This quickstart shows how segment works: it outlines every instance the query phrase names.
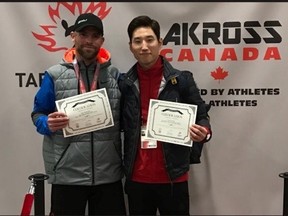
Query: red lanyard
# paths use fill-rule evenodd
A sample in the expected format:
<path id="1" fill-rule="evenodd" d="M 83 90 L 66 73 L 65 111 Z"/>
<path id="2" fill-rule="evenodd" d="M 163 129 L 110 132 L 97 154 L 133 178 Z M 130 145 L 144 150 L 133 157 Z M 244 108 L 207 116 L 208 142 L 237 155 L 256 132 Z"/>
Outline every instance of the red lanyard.
<path id="1" fill-rule="evenodd" d="M 80 92 L 81 94 L 86 92 L 86 90 L 84 82 L 80 72 L 78 64 L 76 59 L 74 59 L 73 64 L 75 71 L 76 76 L 79 81 L 80 88 Z M 97 63 L 94 74 L 93 80 L 91 86 L 90 91 L 96 90 L 97 86 L 97 79 L 100 71 L 100 67 L 99 63 Z"/>

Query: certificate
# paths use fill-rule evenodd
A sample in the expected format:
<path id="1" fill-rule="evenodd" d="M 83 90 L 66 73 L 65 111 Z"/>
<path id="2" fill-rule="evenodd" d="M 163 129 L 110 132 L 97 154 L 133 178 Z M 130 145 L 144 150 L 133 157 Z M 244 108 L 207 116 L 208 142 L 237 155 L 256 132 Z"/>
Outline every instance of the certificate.
<path id="1" fill-rule="evenodd" d="M 147 126 L 146 139 L 152 139 L 169 143 L 187 146 L 192 147 L 193 142 L 190 138 L 189 127 L 194 124 L 196 120 L 197 106 L 189 104 L 173 102 L 151 99 L 149 104 L 149 108 L 147 122 Z"/>
<path id="2" fill-rule="evenodd" d="M 113 126 L 114 124 L 112 113 L 106 90 L 105 88 L 100 89 L 78 95 L 55 101 L 58 111 L 65 112 L 69 119 L 69 123 L 63 130 L 64 137 L 68 137 L 85 133 L 102 129 Z"/>

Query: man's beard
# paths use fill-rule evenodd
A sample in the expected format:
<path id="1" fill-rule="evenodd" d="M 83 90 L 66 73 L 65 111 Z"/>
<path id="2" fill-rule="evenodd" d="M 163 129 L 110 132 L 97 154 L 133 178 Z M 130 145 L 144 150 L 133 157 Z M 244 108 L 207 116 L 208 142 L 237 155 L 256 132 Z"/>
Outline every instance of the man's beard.
<path id="1" fill-rule="evenodd" d="M 87 60 L 90 61 L 96 59 L 97 54 L 98 56 L 99 49 L 97 50 L 98 49 L 94 49 L 94 51 L 88 52 L 85 50 L 83 50 L 85 49 L 81 47 L 77 49 L 77 51 L 79 54 L 83 59 L 83 60 Z"/>

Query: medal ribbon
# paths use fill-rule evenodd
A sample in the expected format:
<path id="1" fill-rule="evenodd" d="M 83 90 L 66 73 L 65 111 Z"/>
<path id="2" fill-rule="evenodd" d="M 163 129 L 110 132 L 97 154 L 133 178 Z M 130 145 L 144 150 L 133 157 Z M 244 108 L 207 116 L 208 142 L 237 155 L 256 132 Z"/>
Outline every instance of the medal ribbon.
<path id="1" fill-rule="evenodd" d="M 79 69 L 79 66 L 76 59 L 74 59 L 73 64 L 75 71 L 76 76 L 79 81 L 80 92 L 81 94 L 86 92 L 86 90 L 84 82 Z M 97 63 L 95 70 L 93 79 L 91 85 L 90 91 L 96 90 L 97 88 L 97 81 L 100 70 L 100 65 L 101 64 Z"/>

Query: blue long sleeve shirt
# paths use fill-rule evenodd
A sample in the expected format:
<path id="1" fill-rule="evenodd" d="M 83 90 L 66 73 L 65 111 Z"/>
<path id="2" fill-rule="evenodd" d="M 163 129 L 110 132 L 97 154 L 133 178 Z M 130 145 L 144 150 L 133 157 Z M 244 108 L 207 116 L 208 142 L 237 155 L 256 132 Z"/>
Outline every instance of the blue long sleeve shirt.
<path id="1" fill-rule="evenodd" d="M 36 128 L 37 132 L 38 132 L 43 135 L 49 135 L 52 133 L 49 129 L 47 119 L 48 121 L 48 114 L 54 112 L 56 109 L 55 99 L 54 84 L 52 79 L 49 74 L 45 72 L 41 85 L 40 89 L 39 89 L 34 98 L 34 105 L 32 114 L 37 116 L 37 119 L 35 123 Z"/>

